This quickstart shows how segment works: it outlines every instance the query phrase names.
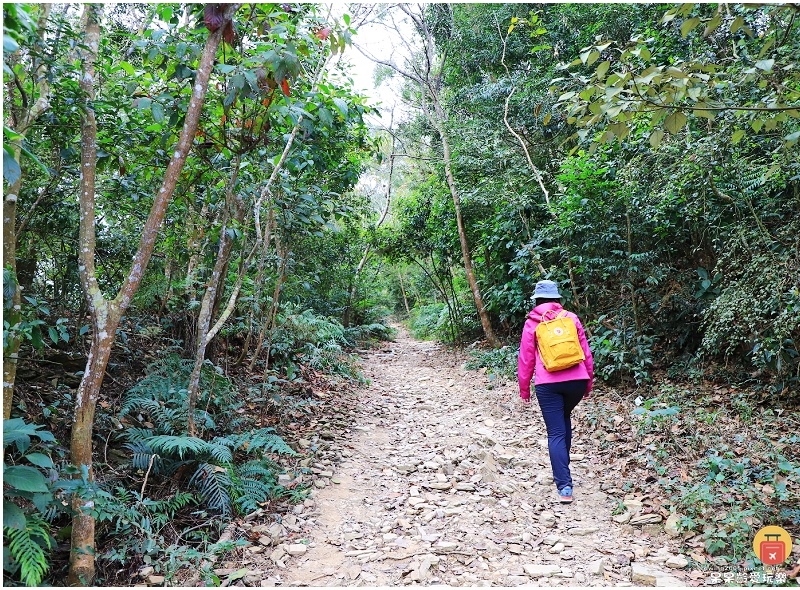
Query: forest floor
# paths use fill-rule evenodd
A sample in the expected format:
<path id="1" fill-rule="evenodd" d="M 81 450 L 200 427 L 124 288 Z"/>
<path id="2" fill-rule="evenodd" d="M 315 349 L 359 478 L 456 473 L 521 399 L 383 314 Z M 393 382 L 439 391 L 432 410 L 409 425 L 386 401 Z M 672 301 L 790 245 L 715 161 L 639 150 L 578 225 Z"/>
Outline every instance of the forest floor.
<path id="1" fill-rule="evenodd" d="M 279 521 L 290 535 L 277 547 L 269 542 L 270 523 L 246 523 L 251 539 L 265 533 L 266 542 L 244 549 L 237 557 L 215 565 L 221 578 L 239 572 L 226 583 L 268 586 L 394 586 L 398 585 L 501 586 L 533 585 L 552 586 L 697 586 L 699 577 L 686 570 L 689 561 L 679 551 L 680 539 L 666 534 L 662 516 L 647 496 L 623 493 L 618 475 L 593 453 L 597 446 L 584 416 L 601 399 L 582 402 L 576 410 L 571 466 L 575 483 L 574 504 L 558 504 L 547 453 L 545 428 L 537 404 L 521 405 L 516 384 L 463 368 L 468 357 L 436 343 L 413 340 L 402 328 L 395 341 L 364 354 L 364 372 L 371 384 L 357 392 L 357 403 L 350 406 L 348 426 L 298 441 L 301 448 L 325 448 L 322 457 L 305 460 L 315 478 L 310 497 Z"/>

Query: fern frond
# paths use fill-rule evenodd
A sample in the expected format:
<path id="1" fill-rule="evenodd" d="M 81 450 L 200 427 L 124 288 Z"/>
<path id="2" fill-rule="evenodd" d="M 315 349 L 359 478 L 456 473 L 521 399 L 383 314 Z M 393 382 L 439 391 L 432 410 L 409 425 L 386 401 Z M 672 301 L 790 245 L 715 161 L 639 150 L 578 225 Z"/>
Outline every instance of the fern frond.
<path id="1" fill-rule="evenodd" d="M 296 455 L 296 453 L 280 436 L 276 434 L 273 428 L 264 428 L 252 431 L 228 435 L 225 437 L 218 437 L 213 440 L 232 448 L 235 451 L 243 451 L 248 454 L 253 454 L 263 450 L 269 452 L 288 455 Z"/>
<path id="2" fill-rule="evenodd" d="M 230 491 L 232 484 L 229 472 L 225 467 L 203 463 L 199 467 L 190 480 L 188 485 L 196 487 L 207 504 L 213 510 L 217 510 L 225 514 L 230 513 L 232 507 L 231 502 Z"/>
<path id="3" fill-rule="evenodd" d="M 20 568 L 20 579 L 26 586 L 38 586 L 42 581 L 49 567 L 47 550 L 51 549 L 51 540 L 47 523 L 41 520 L 36 515 L 28 515 L 24 529 L 4 527 L 4 535 L 8 542 L 8 549 L 10 557 Z"/>
<path id="4" fill-rule="evenodd" d="M 164 435 L 157 435 L 149 438 L 144 441 L 154 452 L 160 455 L 171 456 L 176 456 L 183 460 L 187 455 L 193 458 L 200 456 L 205 456 L 209 450 L 209 443 L 202 439 L 196 437 L 186 436 Z"/>

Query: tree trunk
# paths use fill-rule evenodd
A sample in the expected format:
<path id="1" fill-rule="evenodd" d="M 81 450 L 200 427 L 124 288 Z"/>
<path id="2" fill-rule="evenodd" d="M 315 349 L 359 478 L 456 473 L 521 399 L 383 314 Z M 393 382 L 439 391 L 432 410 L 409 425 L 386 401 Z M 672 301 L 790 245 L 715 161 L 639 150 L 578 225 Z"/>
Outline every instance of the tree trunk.
<path id="1" fill-rule="evenodd" d="M 97 399 L 111 352 L 115 334 L 120 318 L 119 311 L 106 304 L 104 313 L 108 318 L 107 324 L 96 324 L 85 372 L 76 396 L 76 409 L 71 435 L 71 461 L 90 482 L 94 480 L 92 453 L 93 447 L 92 442 L 93 424 Z M 70 562 L 68 581 L 69 586 L 92 586 L 95 569 L 94 555 L 95 519 L 90 513 L 94 506 L 94 500 L 76 493 L 72 499 L 73 519 L 72 524 Z"/>
<path id="2" fill-rule="evenodd" d="M 219 299 L 218 292 L 224 290 L 225 276 L 233 245 L 233 241 L 228 232 L 228 219 L 232 219 L 240 223 L 244 216 L 244 208 L 242 198 L 236 195 L 236 183 L 238 176 L 240 157 L 238 154 L 232 162 L 232 172 L 226 193 L 226 200 L 229 213 L 226 217 L 221 228 L 216 261 L 203 296 L 197 323 L 197 343 L 195 355 L 195 364 L 189 380 L 188 389 L 188 403 L 187 428 L 189 436 L 197 436 L 196 426 L 194 416 L 201 372 L 209 339 L 207 338 L 216 303 Z"/>
<path id="3" fill-rule="evenodd" d="M 97 126 L 93 108 L 95 65 L 100 41 L 99 14 L 101 9 L 97 5 L 87 4 L 84 8 L 84 43 L 82 51 L 83 66 L 79 84 L 85 98 L 81 127 L 81 157 L 79 255 L 79 269 L 82 288 L 91 314 L 94 331 L 91 351 L 75 401 L 75 418 L 71 435 L 71 463 L 92 479 L 92 434 L 95 409 L 119 321 L 135 295 L 150 259 L 160 227 L 196 134 L 212 68 L 226 23 L 239 8 L 239 4 L 225 5 L 220 28 L 209 35 L 197 69 L 195 83 L 182 130 L 164 175 L 161 187 L 155 198 L 141 236 L 140 243 L 127 276 L 115 299 L 111 301 L 105 299 L 98 283 L 95 264 L 95 186 L 97 146 Z M 77 510 L 73 518 L 72 541 L 68 579 L 69 585 L 93 585 L 95 572 L 94 518 L 87 509 L 94 507 L 92 498 L 76 492 L 72 501 Z"/>
<path id="4" fill-rule="evenodd" d="M 21 186 L 21 176 L 14 184 L 10 186 L 5 196 L 3 206 L 3 259 L 5 266 L 9 268 L 14 284 L 14 290 L 11 309 L 5 311 L 4 318 L 14 331 L 21 321 L 21 292 L 16 273 L 16 204 Z M 21 338 L 15 333 L 10 333 L 4 347 L 3 356 L 3 414 L 4 420 L 9 419 L 13 405 L 13 395 Z M 16 145 L 14 151 L 15 159 L 19 160 L 20 150 Z"/>
<path id="5" fill-rule="evenodd" d="M 3 265 L 9 268 L 15 285 L 11 309 L 7 311 L 4 318 L 12 328 L 8 336 L 8 342 L 4 343 L 3 366 L 3 418 L 9 420 L 13 402 L 13 395 L 21 338 L 14 329 L 21 321 L 21 291 L 17 274 L 16 243 L 18 238 L 16 224 L 16 207 L 22 185 L 22 170 L 19 178 L 9 186 L 4 196 L 3 207 Z M 26 111 L 17 110 L 11 105 L 8 126 L 24 137 L 30 127 L 42 113 L 49 109 L 50 89 L 44 59 L 32 73 L 38 78 L 37 84 L 39 96 L 33 105 Z M 43 40 L 52 5 L 42 3 L 37 24 L 37 35 Z M 13 143 L 12 155 L 20 165 L 21 143 Z M 14 85 L 10 84 L 9 101 L 13 102 Z M 18 56 L 18 52 L 6 58 L 11 62 Z"/>
<path id="6" fill-rule="evenodd" d="M 472 260 L 461 211 L 460 199 L 451 168 L 451 154 L 449 142 L 444 129 L 443 112 L 435 96 L 434 101 L 437 112 L 437 119 L 436 123 L 442 143 L 446 178 L 453 200 L 456 216 L 456 221 L 462 253 L 463 262 L 467 278 L 486 339 L 493 348 L 500 348 L 500 343 L 494 333 L 488 314 L 485 308 L 477 281 L 473 269 Z"/>
<path id="7" fill-rule="evenodd" d="M 401 291 L 405 308 L 408 315 L 410 315 L 410 310 L 406 293 L 403 282 L 403 276 L 401 272 L 398 273 L 399 278 Z"/>

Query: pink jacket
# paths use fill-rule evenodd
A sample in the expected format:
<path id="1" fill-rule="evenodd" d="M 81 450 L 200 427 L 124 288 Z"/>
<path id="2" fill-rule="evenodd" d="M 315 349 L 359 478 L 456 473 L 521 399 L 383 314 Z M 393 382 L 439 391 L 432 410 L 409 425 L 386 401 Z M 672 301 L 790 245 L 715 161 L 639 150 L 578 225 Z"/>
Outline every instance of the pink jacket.
<path id="1" fill-rule="evenodd" d="M 587 394 L 592 390 L 594 372 L 593 359 L 581 322 L 575 314 L 567 311 L 567 317 L 572 318 L 576 325 L 580 344 L 584 352 L 585 360 L 579 364 L 571 368 L 551 373 L 546 370 L 538 353 L 535 331 L 542 318 L 542 314 L 548 311 L 560 311 L 564 308 L 559 303 L 548 302 L 535 307 L 529 314 L 523 330 L 518 359 L 518 378 L 521 398 L 525 400 L 530 399 L 530 383 L 535 370 L 535 384 L 541 384 L 588 379 Z M 548 314 L 548 319 L 552 318 L 555 314 Z"/>

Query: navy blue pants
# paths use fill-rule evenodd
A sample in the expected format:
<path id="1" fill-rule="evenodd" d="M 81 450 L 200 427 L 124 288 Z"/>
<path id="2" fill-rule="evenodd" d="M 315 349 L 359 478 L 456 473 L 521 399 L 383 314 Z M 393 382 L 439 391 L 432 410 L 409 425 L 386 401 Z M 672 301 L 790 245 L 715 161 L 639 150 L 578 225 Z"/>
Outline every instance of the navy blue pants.
<path id="1" fill-rule="evenodd" d="M 569 455 L 572 437 L 571 412 L 580 401 L 585 393 L 588 385 L 588 380 L 574 380 L 555 383 L 535 385 L 535 393 L 542 412 L 548 435 L 548 446 L 550 461 L 556 486 L 559 491 L 566 486 L 573 486 L 569 465 Z"/>

